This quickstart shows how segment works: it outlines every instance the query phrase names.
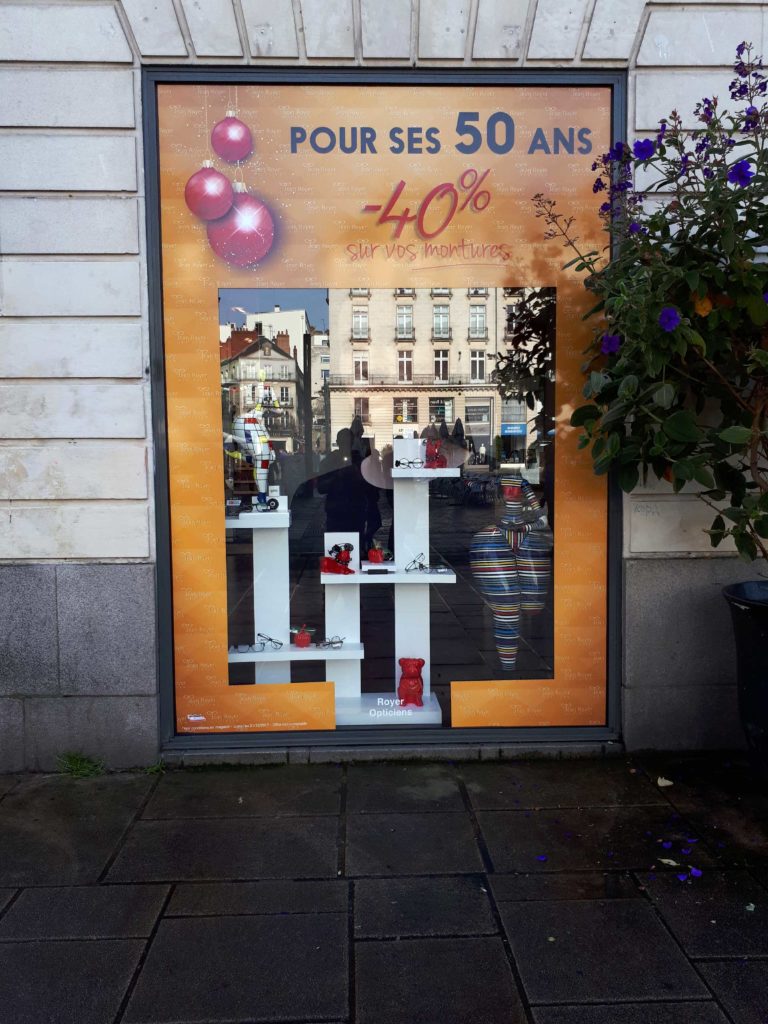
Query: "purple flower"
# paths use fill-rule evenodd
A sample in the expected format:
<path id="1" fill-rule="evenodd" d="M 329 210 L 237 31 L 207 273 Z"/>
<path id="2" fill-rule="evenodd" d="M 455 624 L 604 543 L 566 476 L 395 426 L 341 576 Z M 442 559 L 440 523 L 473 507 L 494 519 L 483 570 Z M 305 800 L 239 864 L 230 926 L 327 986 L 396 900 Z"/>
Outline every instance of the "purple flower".
<path id="1" fill-rule="evenodd" d="M 642 226 L 636 221 L 632 221 L 629 226 L 628 230 L 630 234 L 634 234 L 641 233 L 643 230 Z"/>
<path id="2" fill-rule="evenodd" d="M 768 292 L 764 292 L 766 293 L 763 293 L 763 299 L 767 304 L 768 302 Z"/>
<path id="3" fill-rule="evenodd" d="M 672 845 L 672 841 L 663 841 L 661 845 L 665 849 L 671 849 Z"/>
<path id="4" fill-rule="evenodd" d="M 605 190 L 605 184 L 602 178 L 597 178 L 593 185 L 593 193 L 597 193 L 601 191 Z"/>
<path id="5" fill-rule="evenodd" d="M 683 873 L 677 875 L 678 880 L 682 882 L 687 881 L 688 877 L 687 873 L 683 874 Z"/>
<path id="6" fill-rule="evenodd" d="M 623 142 L 616 142 L 613 147 L 611 147 L 605 157 L 606 160 L 611 161 L 621 161 L 625 152 L 625 147 Z"/>
<path id="7" fill-rule="evenodd" d="M 664 306 L 661 311 L 658 318 L 658 323 L 665 332 L 670 333 L 674 331 L 681 321 L 680 315 L 676 308 L 672 306 Z"/>
<path id="8" fill-rule="evenodd" d="M 702 877 L 703 872 L 701 870 L 694 867 L 691 867 L 690 871 L 691 877 L 696 878 Z"/>
<path id="9" fill-rule="evenodd" d="M 634 157 L 638 160 L 645 161 L 649 160 L 654 154 L 655 150 L 655 146 L 652 140 L 648 139 L 636 140 L 633 146 Z"/>
<path id="10" fill-rule="evenodd" d="M 715 177 L 715 172 L 710 168 L 703 168 L 703 174 L 706 179 L 711 180 Z"/>
<path id="11" fill-rule="evenodd" d="M 742 41 L 736 48 L 736 53 L 739 58 L 741 58 L 747 47 L 746 41 Z"/>
<path id="12" fill-rule="evenodd" d="M 602 204 L 599 208 L 599 212 L 601 215 L 605 215 L 611 212 L 611 204 L 608 202 Z"/>
<path id="13" fill-rule="evenodd" d="M 540 862 L 546 862 L 549 858 L 545 855 L 538 855 L 536 859 Z"/>
<path id="14" fill-rule="evenodd" d="M 606 355 L 615 354 L 619 350 L 621 343 L 621 337 L 617 334 L 605 334 L 602 339 L 601 346 L 601 352 Z"/>
<path id="15" fill-rule="evenodd" d="M 750 161 L 745 159 L 736 162 L 730 169 L 727 176 L 729 182 L 739 187 L 744 187 L 749 184 L 750 179 L 754 176 L 754 171 L 751 166 Z"/>

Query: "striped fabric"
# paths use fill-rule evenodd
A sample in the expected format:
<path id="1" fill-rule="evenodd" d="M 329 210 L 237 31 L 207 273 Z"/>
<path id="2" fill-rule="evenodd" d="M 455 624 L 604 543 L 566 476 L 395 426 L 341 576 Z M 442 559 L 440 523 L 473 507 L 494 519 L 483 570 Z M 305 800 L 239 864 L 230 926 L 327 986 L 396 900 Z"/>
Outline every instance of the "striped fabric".
<path id="1" fill-rule="evenodd" d="M 508 544 L 504 532 L 495 526 L 489 526 L 478 532 L 473 538 L 470 548 L 470 564 L 479 590 L 486 598 L 486 602 L 493 614 L 496 646 L 502 668 L 511 671 L 515 669 L 519 640 L 520 589 L 515 555 Z"/>

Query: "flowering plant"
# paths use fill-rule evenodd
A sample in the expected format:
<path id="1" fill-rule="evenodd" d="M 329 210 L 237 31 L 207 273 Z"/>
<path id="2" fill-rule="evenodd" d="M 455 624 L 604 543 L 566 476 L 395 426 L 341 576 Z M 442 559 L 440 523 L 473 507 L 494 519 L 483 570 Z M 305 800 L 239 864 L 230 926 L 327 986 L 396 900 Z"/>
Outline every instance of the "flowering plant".
<path id="1" fill-rule="evenodd" d="M 743 558 L 768 557 L 768 267 L 765 257 L 768 236 L 768 81 L 750 43 L 739 44 L 729 93 L 739 108 L 732 113 L 720 107 L 717 98 L 705 98 L 695 107 L 696 128 L 686 129 L 677 111 L 661 121 L 656 137 L 615 144 L 592 168 L 599 172 L 593 188 L 601 203 L 599 212 L 611 240 L 605 252 L 583 252 L 574 231 L 574 218 L 560 214 L 554 201 L 540 194 L 534 197 L 536 215 L 544 220 L 547 238 L 558 238 L 576 254 L 568 265 L 585 274 L 584 284 L 600 300 L 586 316 L 599 318 L 585 367 L 585 404 L 574 411 L 570 422 L 581 429 L 580 447 L 589 447 L 595 473 L 614 471 L 623 490 L 630 492 L 649 469 L 670 482 L 676 492 L 691 482 L 715 514 L 709 533 L 713 547 L 730 535 Z M 637 171 L 649 181 L 644 196 L 637 191 Z"/>

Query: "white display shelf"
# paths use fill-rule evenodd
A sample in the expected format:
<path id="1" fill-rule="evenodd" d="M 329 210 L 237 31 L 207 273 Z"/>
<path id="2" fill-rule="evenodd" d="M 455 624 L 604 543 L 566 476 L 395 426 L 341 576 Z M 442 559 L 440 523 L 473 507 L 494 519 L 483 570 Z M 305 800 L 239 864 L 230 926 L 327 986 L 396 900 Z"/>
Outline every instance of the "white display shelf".
<path id="1" fill-rule="evenodd" d="M 318 648 L 314 646 L 307 648 L 299 648 L 294 645 L 285 645 L 279 650 L 272 650 L 260 652 L 228 652 L 228 659 L 229 663 L 244 662 L 279 662 L 302 661 L 349 661 L 362 660 L 364 656 L 364 648 L 362 644 L 346 644 L 340 648 Z"/>
<path id="2" fill-rule="evenodd" d="M 384 574 L 355 573 L 350 575 L 320 574 L 321 585 L 367 585 L 376 584 L 380 585 L 405 584 L 419 584 L 423 585 L 442 584 L 452 584 L 456 582 L 456 574 L 452 571 L 447 573 L 411 572 L 397 571 Z"/>
<path id="3" fill-rule="evenodd" d="M 336 726 L 344 726 L 441 725 L 442 721 L 442 713 L 437 697 L 433 694 L 424 694 L 424 707 L 406 706 L 397 706 L 390 703 L 398 699 L 396 693 L 367 693 L 351 698 L 336 698 Z M 387 700 L 390 704 L 381 704 Z"/>
<path id="4" fill-rule="evenodd" d="M 238 518 L 225 519 L 226 529 L 265 529 L 286 528 L 290 527 L 291 519 L 291 511 L 278 510 L 271 512 L 259 512 L 241 513 Z"/>
<path id="5" fill-rule="evenodd" d="M 460 468 L 437 468 L 433 469 L 423 468 L 402 468 L 393 466 L 391 473 L 393 479 L 401 479 L 428 480 L 434 478 L 458 478 L 460 475 Z"/>

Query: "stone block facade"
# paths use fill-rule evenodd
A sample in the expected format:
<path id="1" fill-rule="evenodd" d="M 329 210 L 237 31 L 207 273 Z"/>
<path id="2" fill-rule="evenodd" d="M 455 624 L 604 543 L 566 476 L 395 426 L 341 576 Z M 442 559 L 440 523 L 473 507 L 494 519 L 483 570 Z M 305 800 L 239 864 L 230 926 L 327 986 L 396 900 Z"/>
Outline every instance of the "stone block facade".
<path id="1" fill-rule="evenodd" d="M 0 770 L 53 767 L 56 753 L 73 744 L 116 765 L 147 763 L 157 758 L 152 465 L 140 68 L 153 64 L 213 66 L 456 67 L 514 69 L 627 68 L 629 137 L 650 133 L 674 101 L 685 113 L 702 94 L 724 93 L 734 47 L 745 37 L 763 51 L 768 7 L 759 3 L 647 0 L 235 0 L 93 0 L 80 2 L 0 2 L 0 121 L 4 158 L 0 167 L 0 295 L 0 503 L 6 527 L 0 532 Z M 727 651 L 725 611 L 713 595 L 721 583 L 748 572 L 724 554 L 710 555 L 696 501 L 646 490 L 627 499 L 625 517 L 625 600 L 624 737 L 629 747 L 733 744 L 733 667 Z M 688 626 L 659 650 L 659 594 L 668 613 L 687 607 Z M 706 614 L 706 636 L 696 624 Z"/>

